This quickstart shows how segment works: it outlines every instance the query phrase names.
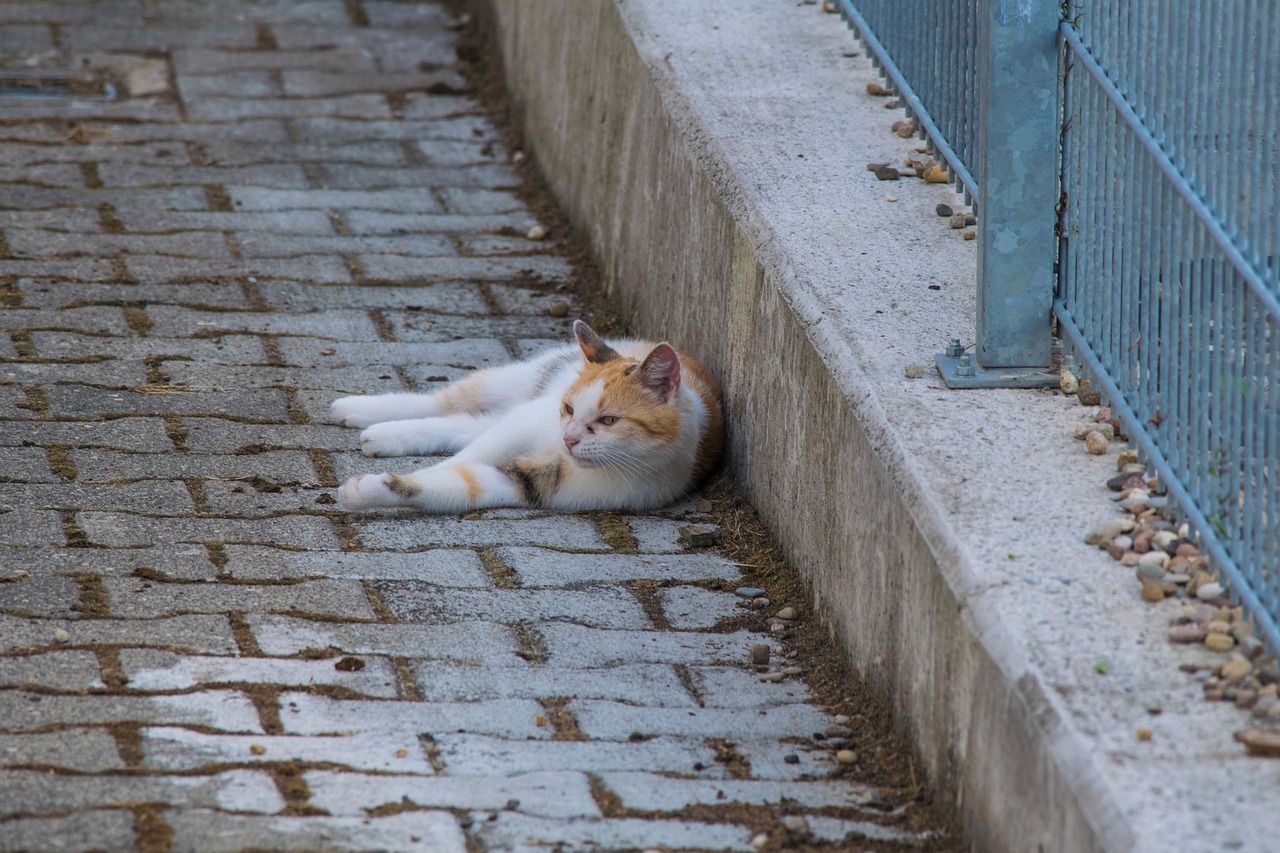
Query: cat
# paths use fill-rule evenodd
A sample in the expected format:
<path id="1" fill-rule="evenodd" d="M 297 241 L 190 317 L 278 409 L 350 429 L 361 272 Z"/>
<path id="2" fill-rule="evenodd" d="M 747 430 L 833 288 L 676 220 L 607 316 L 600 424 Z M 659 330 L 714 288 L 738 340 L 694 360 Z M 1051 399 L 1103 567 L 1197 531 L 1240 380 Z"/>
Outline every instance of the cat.
<path id="1" fill-rule="evenodd" d="M 377 507 L 411 507 L 431 513 L 458 513 L 490 507 L 530 507 L 563 510 L 642 510 L 663 506 L 701 483 L 715 463 L 721 450 L 723 425 L 718 382 L 696 361 L 668 345 L 629 339 L 604 341 L 582 319 L 574 323 L 575 342 L 528 360 L 479 371 L 430 394 L 398 393 L 340 398 L 331 404 L 332 421 L 364 429 L 359 442 L 365 456 L 382 457 L 454 452 L 452 457 L 408 475 L 388 474 L 352 476 L 339 489 L 339 504 L 346 510 L 362 510 Z"/>

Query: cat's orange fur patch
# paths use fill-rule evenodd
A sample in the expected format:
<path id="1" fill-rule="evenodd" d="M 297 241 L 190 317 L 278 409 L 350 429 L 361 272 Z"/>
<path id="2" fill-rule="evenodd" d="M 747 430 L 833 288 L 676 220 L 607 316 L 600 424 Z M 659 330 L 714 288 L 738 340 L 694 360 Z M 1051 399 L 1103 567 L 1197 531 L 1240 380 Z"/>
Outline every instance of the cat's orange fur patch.
<path id="1" fill-rule="evenodd" d="M 662 404 L 634 378 L 634 367 L 640 362 L 620 358 L 601 364 L 588 363 L 576 382 L 566 392 L 566 400 L 598 380 L 602 383 L 602 392 L 598 405 L 602 412 L 624 414 L 625 418 L 614 428 L 621 435 L 638 430 L 666 442 L 674 440 L 680 432 L 680 413 L 676 407 Z"/>
<path id="2" fill-rule="evenodd" d="M 468 500 L 475 503 L 482 493 L 483 489 L 474 472 L 468 466 L 459 466 L 455 469 L 462 480 L 467 490 Z"/>

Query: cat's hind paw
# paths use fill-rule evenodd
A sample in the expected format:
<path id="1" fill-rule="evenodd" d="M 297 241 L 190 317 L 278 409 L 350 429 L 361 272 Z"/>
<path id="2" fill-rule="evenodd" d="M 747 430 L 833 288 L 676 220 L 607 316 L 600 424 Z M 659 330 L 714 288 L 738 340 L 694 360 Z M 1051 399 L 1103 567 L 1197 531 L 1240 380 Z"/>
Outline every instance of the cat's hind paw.
<path id="1" fill-rule="evenodd" d="M 331 421 L 345 426 L 361 428 L 367 427 L 382 420 L 369 402 L 369 398 L 364 396 L 350 396 L 335 400 L 330 404 L 329 417 Z"/>
<path id="2" fill-rule="evenodd" d="M 375 424 L 365 429 L 360 436 L 360 450 L 367 457 L 392 457 L 409 456 L 435 452 L 437 442 L 432 442 L 429 436 L 423 435 L 424 430 L 410 428 L 411 421 L 391 421 Z"/>
<path id="3" fill-rule="evenodd" d="M 393 474 L 356 475 L 343 483 L 338 492 L 339 505 L 345 510 L 361 510 L 379 507 L 400 506 L 409 504 L 412 497 L 421 491 L 420 487 L 409 478 Z"/>

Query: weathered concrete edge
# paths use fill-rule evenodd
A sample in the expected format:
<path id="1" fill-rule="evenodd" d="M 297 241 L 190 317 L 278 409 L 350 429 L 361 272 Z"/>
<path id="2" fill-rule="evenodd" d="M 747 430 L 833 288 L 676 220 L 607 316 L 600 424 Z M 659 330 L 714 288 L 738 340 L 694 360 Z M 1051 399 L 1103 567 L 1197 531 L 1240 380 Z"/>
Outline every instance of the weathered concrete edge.
<path id="1" fill-rule="evenodd" d="M 844 340 L 823 331 L 820 309 L 799 286 L 786 251 L 757 213 L 751 196 L 655 56 L 642 49 L 614 0 L 540 0 L 535 10 L 517 0 L 472 0 L 495 34 L 516 119 L 549 184 L 600 262 L 610 293 L 641 330 L 662 330 L 702 357 L 725 380 L 732 464 L 794 564 L 809 576 L 817 601 L 865 682 L 893 711 L 916 745 L 927 774 L 976 850 L 1126 849 L 1134 845 L 1131 831 L 1079 752 L 998 620 L 965 607 L 974 578 L 967 554 L 916 471 Z M 725 328 L 707 335 L 706 317 L 728 317 Z M 840 565 L 840 554 L 862 556 L 858 565 Z"/>

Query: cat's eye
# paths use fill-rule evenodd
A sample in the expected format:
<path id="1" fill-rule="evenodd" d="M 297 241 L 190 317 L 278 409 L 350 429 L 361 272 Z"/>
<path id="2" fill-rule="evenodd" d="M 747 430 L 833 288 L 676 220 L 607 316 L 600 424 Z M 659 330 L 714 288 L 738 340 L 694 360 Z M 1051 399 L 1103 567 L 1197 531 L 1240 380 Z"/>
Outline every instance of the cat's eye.
<path id="1" fill-rule="evenodd" d="M 570 416 L 574 415 L 574 409 L 570 404 L 566 403 L 564 405 L 564 414 Z"/>
<path id="2" fill-rule="evenodd" d="M 611 426 L 617 423 L 620 417 L 614 416 L 604 416 L 599 419 L 600 423 L 606 426 Z"/>

